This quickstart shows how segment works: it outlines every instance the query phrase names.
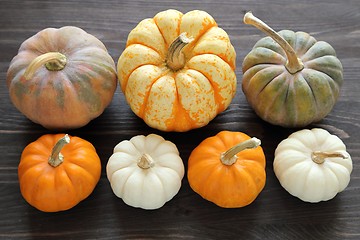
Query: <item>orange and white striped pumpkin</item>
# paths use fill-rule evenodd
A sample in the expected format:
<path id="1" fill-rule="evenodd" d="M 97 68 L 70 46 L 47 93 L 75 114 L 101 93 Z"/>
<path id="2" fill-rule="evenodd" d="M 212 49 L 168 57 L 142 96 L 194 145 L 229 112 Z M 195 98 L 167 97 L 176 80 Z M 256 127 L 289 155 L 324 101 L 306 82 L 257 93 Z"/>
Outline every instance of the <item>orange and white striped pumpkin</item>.
<path id="1" fill-rule="evenodd" d="M 215 21 L 208 13 L 198 10 L 194 10 L 184 14 L 176 10 L 168 10 L 156 14 L 155 17 L 142 20 L 129 34 L 126 46 L 118 61 L 117 69 L 121 88 L 133 112 L 142 119 L 151 127 L 164 131 L 175 131 L 182 132 L 207 125 L 216 115 L 225 110 L 231 102 L 236 92 L 236 84 L 235 66 L 236 54 L 228 35 Z"/>

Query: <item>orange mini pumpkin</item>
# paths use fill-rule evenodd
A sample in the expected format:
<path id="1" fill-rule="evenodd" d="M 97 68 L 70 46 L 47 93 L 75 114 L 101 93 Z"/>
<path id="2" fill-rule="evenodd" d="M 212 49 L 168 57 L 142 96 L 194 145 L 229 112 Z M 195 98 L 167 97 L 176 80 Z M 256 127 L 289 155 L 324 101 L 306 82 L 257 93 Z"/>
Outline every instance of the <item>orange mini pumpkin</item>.
<path id="1" fill-rule="evenodd" d="M 260 140 L 256 138 L 251 138 L 246 134 L 239 132 L 222 131 L 215 136 L 206 139 L 192 151 L 188 161 L 188 180 L 191 188 L 205 199 L 212 202 L 221 207 L 228 208 L 235 208 L 245 206 L 253 202 L 265 186 L 266 178 L 265 166 L 266 162 L 264 153 L 260 145 Z"/>
<path id="2" fill-rule="evenodd" d="M 55 212 L 70 209 L 89 196 L 92 192 L 100 178 L 101 172 L 101 163 L 95 149 L 92 144 L 85 140 L 78 137 L 72 137 L 62 134 L 46 134 L 34 142 L 30 143 L 24 150 L 21 156 L 21 160 L 18 168 L 18 172 L 21 194 L 29 204 L 42 211 L 47 212 Z"/>

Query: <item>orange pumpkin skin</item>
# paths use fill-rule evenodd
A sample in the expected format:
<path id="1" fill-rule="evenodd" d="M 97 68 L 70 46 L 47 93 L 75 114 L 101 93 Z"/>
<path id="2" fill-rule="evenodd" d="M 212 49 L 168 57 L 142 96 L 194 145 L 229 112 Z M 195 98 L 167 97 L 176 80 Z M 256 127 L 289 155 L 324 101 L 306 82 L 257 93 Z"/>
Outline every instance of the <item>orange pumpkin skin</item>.
<path id="1" fill-rule="evenodd" d="M 239 158 L 231 165 L 227 165 L 223 164 L 220 158 L 221 154 L 225 152 L 232 147 L 251 138 L 248 135 L 238 132 L 223 131 L 214 136 L 207 138 L 196 147 L 192 152 L 188 161 L 188 180 L 191 188 L 205 199 L 212 202 L 221 207 L 228 208 L 234 208 L 243 207 L 253 202 L 265 186 L 266 178 L 265 168 L 266 162 L 264 152 L 260 146 L 253 149 L 246 149 L 235 155 Z"/>
<path id="2" fill-rule="evenodd" d="M 58 29 L 47 28 L 39 32 L 22 43 L 17 55 L 11 61 L 7 74 L 7 83 L 10 98 L 15 107 L 29 119 L 34 122 L 39 124 L 48 129 L 74 129 L 84 126 L 92 120 L 101 115 L 112 99 L 117 86 L 117 79 L 114 61 L 108 53 L 104 44 L 94 36 L 77 27 L 67 26 Z M 30 66 L 36 59 L 50 53 L 57 53 L 65 58 L 62 67 L 58 67 L 60 57 L 56 55 L 50 61 L 52 65 L 43 64 L 32 68 L 31 75 L 28 71 Z"/>
<path id="3" fill-rule="evenodd" d="M 42 211 L 47 212 L 56 212 L 70 209 L 89 196 L 92 192 L 100 178 L 101 172 L 101 163 L 95 149 L 91 143 L 78 137 L 70 137 L 71 141 L 61 149 L 61 153 L 64 157 L 62 163 L 56 167 L 51 166 L 48 162 L 52 149 L 57 141 L 65 135 L 63 134 L 47 134 L 42 136 L 37 140 L 26 146 L 22 153 L 20 163 L 18 167 L 18 172 L 21 194 L 29 204 Z"/>

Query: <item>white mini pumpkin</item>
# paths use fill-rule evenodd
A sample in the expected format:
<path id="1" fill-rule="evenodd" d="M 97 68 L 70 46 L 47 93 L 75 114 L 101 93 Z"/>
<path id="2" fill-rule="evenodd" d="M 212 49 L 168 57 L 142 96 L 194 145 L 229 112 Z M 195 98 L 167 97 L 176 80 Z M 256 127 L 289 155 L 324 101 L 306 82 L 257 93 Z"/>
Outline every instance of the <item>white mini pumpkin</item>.
<path id="1" fill-rule="evenodd" d="M 106 169 L 108 179 L 115 195 L 123 200 L 127 204 L 133 207 L 137 207 L 145 209 L 156 209 L 162 207 L 165 203 L 173 198 L 178 192 L 181 186 L 181 182 L 184 175 L 184 167 L 182 159 L 180 158 L 178 150 L 175 144 L 156 134 L 151 134 L 147 136 L 139 135 L 134 137 L 129 140 L 125 140 L 116 145 L 113 153 L 109 159 Z"/>
<path id="2" fill-rule="evenodd" d="M 292 134 L 278 145 L 275 151 L 275 156 L 273 164 L 275 174 L 282 186 L 292 195 L 297 197 L 306 202 L 317 202 L 330 200 L 347 187 L 350 181 L 350 175 L 352 171 L 352 161 L 350 156 L 346 151 L 346 147 L 339 137 L 332 135 L 326 130 L 318 128 L 311 129 L 313 130 L 306 129 L 298 131 Z"/>

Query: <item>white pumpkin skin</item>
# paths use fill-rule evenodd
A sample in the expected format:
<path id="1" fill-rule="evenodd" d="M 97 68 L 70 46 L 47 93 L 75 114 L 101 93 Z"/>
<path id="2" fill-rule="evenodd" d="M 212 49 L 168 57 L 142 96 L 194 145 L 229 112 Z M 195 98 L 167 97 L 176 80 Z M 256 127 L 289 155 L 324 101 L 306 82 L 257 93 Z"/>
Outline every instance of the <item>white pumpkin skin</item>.
<path id="1" fill-rule="evenodd" d="M 317 128 L 310 130 L 306 129 L 298 131 L 292 134 L 286 139 L 279 144 L 275 151 L 275 158 L 273 163 L 274 171 L 280 183 L 290 194 L 299 198 L 304 201 L 312 203 L 329 200 L 333 198 L 347 187 L 350 181 L 350 175 L 352 171 L 352 161 L 350 156 L 346 151 L 346 147 L 341 139 L 323 129 Z M 312 153 L 317 151 L 331 153 L 340 153 L 345 157 L 326 157 L 324 163 L 317 163 L 313 161 Z"/>
<path id="2" fill-rule="evenodd" d="M 114 151 L 107 164 L 106 170 L 108 179 L 115 195 L 123 200 L 127 204 L 133 207 L 137 207 L 145 209 L 156 209 L 162 207 L 165 203 L 173 198 L 178 192 L 181 186 L 181 182 L 184 175 L 184 167 L 183 162 L 179 155 L 177 147 L 171 142 L 166 140 L 160 136 L 155 134 L 151 134 L 147 136 L 139 135 L 134 137 L 129 140 L 124 140 L 115 146 Z M 142 168 L 138 164 L 140 160 L 145 153 L 148 159 L 154 161 L 144 169 L 144 164 L 147 165 L 147 163 L 143 157 Z"/>

